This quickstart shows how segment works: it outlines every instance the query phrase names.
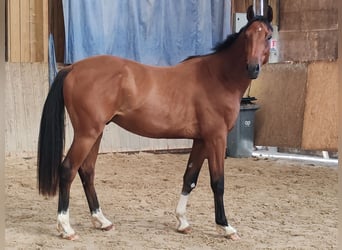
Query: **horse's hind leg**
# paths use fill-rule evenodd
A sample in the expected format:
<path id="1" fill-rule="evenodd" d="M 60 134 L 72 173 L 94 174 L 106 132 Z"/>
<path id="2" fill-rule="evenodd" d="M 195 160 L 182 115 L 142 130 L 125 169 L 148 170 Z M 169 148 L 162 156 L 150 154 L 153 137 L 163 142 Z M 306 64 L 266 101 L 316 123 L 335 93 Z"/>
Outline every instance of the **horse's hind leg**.
<path id="1" fill-rule="evenodd" d="M 95 227 L 104 230 L 109 230 L 113 228 L 113 224 L 109 220 L 105 218 L 100 207 L 97 197 L 96 192 L 94 185 L 95 168 L 95 164 L 98 154 L 99 146 L 101 141 L 102 133 L 98 138 L 88 155 L 86 159 L 83 163 L 78 171 L 85 192 L 89 207 L 92 218 L 92 222 Z"/>
<path id="2" fill-rule="evenodd" d="M 205 158 L 204 142 L 200 140 L 194 140 L 192 150 L 188 161 L 187 166 L 185 173 L 183 177 L 183 185 L 181 195 L 178 204 L 176 208 L 176 216 L 179 222 L 177 229 L 178 232 L 184 233 L 188 233 L 190 230 L 190 226 L 187 220 L 186 215 L 186 208 L 190 192 L 196 187 L 199 174 Z"/>
<path id="3" fill-rule="evenodd" d="M 73 181 L 76 175 L 78 170 L 90 151 L 96 141 L 98 137 L 102 132 L 102 129 L 101 132 L 97 133 L 84 134 L 75 136 L 72 144 L 66 157 L 61 165 L 60 172 L 59 194 L 58 209 L 57 224 L 57 228 L 63 238 L 73 240 L 77 238 L 74 229 L 70 226 L 69 215 L 69 206 L 70 188 Z"/>

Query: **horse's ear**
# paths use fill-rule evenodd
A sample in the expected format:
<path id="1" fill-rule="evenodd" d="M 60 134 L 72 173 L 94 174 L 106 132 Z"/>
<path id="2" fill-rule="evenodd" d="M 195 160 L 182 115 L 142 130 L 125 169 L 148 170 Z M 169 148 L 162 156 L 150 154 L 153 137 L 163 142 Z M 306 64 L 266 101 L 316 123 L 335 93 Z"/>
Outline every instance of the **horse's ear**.
<path id="1" fill-rule="evenodd" d="M 252 20 L 254 17 L 254 12 L 253 7 L 254 6 L 250 5 L 247 10 L 247 18 L 248 22 Z"/>
<path id="2" fill-rule="evenodd" d="M 269 23 L 271 23 L 273 19 L 273 11 L 272 7 L 268 5 L 267 15 L 267 19 Z"/>

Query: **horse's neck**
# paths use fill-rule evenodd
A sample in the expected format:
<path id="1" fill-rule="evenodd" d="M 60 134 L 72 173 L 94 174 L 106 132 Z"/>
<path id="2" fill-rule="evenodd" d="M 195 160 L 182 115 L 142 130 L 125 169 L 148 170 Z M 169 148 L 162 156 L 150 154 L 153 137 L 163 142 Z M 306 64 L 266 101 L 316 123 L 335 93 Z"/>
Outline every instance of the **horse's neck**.
<path id="1" fill-rule="evenodd" d="M 231 46 L 231 47 L 224 51 L 217 53 L 217 59 L 218 65 L 215 66 L 219 69 L 219 74 L 221 74 L 220 78 L 225 86 L 231 89 L 234 88 L 242 97 L 252 80 L 247 76 L 246 66 L 247 64 L 246 59 L 246 55 L 244 43 L 244 37 L 239 37 Z"/>

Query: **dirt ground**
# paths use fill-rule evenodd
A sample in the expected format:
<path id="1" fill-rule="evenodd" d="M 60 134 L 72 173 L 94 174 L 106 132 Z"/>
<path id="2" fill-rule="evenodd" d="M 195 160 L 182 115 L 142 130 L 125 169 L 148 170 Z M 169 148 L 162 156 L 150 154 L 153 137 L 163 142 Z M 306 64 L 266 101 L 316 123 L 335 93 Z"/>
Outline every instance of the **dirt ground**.
<path id="1" fill-rule="evenodd" d="M 80 238 L 76 241 L 68 241 L 60 238 L 56 230 L 57 197 L 48 199 L 38 195 L 36 184 L 36 158 L 6 157 L 6 249 L 239 249 L 337 249 L 337 215 L 338 211 L 337 188 L 337 167 L 315 166 L 311 164 L 281 160 L 238 159 L 228 158 L 225 162 L 225 206 L 229 222 L 237 229 L 242 239 L 236 243 L 226 239 L 215 229 L 213 196 L 209 185 L 209 173 L 207 163 L 203 166 L 197 187 L 190 196 L 187 215 L 193 231 L 187 235 L 180 234 L 175 231 L 176 225 L 175 211 L 182 185 L 182 178 L 187 160 L 189 154 L 159 154 L 140 153 L 136 154 L 99 154 L 96 170 L 96 187 L 103 213 L 115 224 L 115 230 L 104 232 L 92 228 L 85 196 L 78 176 L 74 181 L 71 192 L 70 209 L 71 223 Z"/>

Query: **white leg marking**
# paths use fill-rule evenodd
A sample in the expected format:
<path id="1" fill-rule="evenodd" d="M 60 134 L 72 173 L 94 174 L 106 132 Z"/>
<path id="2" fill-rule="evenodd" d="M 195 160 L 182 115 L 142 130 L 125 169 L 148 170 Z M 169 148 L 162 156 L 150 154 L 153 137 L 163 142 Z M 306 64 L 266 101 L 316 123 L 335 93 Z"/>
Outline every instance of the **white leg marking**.
<path id="1" fill-rule="evenodd" d="M 237 234 L 237 230 L 230 225 L 228 223 L 228 226 L 223 226 L 217 225 L 218 230 L 223 231 L 224 236 L 229 238 L 233 235 L 236 235 Z"/>
<path id="2" fill-rule="evenodd" d="M 96 212 L 92 213 L 92 222 L 95 228 L 106 229 L 110 229 L 110 227 L 114 224 L 107 219 L 105 217 L 102 212 L 101 208 L 99 208 Z"/>
<path id="3" fill-rule="evenodd" d="M 66 212 L 62 212 L 58 214 L 57 221 L 57 229 L 58 231 L 61 235 L 64 238 L 73 240 L 76 239 L 75 231 L 74 231 L 70 225 L 69 218 L 69 208 Z"/>
<path id="4" fill-rule="evenodd" d="M 176 210 L 176 216 L 179 222 L 179 224 L 177 228 L 178 231 L 183 231 L 189 228 L 189 224 L 187 220 L 185 215 L 186 213 L 186 206 L 188 201 L 189 195 L 185 195 L 181 194 Z"/>

